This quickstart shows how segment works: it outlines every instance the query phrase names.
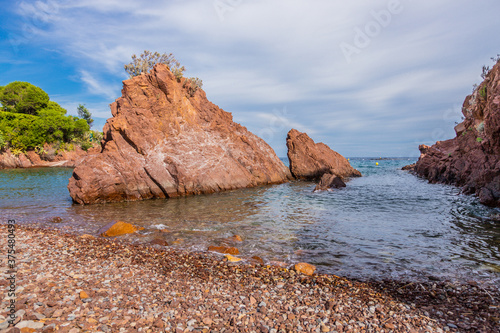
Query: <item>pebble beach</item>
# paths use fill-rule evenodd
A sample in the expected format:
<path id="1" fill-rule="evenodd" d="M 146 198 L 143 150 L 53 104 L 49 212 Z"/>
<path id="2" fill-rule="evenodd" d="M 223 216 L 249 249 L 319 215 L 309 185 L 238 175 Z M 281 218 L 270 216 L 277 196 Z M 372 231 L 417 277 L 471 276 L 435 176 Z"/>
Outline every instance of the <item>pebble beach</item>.
<path id="1" fill-rule="evenodd" d="M 86 235 L 67 234 L 61 231 L 16 225 L 15 235 L 16 265 L 15 282 L 16 290 L 14 327 L 9 325 L 10 304 L 7 259 L 7 237 L 2 237 L 0 244 L 4 250 L 1 269 L 5 279 L 0 280 L 3 293 L 0 316 L 0 332 L 282 332 L 499 332 L 500 294 L 498 288 L 480 286 L 473 282 L 457 285 L 444 281 L 426 282 L 394 281 L 361 282 L 319 272 L 310 276 L 295 271 L 292 267 L 277 267 L 244 261 L 228 262 L 226 257 L 209 252 L 185 252 L 158 245 L 138 245 L 115 238 L 110 239 Z M 2 225 L 1 230 L 7 236 L 7 225 Z"/>

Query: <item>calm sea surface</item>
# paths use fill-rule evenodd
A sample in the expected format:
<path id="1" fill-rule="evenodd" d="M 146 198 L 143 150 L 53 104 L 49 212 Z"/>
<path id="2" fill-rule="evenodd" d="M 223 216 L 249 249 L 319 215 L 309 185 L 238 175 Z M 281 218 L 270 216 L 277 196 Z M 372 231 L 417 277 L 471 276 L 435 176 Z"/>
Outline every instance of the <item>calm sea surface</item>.
<path id="1" fill-rule="evenodd" d="M 351 164 L 363 173 L 363 177 L 350 180 L 345 189 L 313 193 L 314 183 L 294 182 L 280 185 L 233 191 L 216 194 L 175 199 L 83 206 L 73 205 L 66 186 L 73 169 L 59 168 L 17 169 L 0 171 L 0 217 L 3 223 L 14 217 L 19 223 L 38 223 L 46 227 L 63 229 L 79 233 L 97 234 L 99 228 L 113 220 L 121 220 L 145 227 L 138 235 L 124 236 L 134 242 L 147 243 L 153 238 L 162 237 L 170 244 L 177 240 L 173 247 L 196 250 L 206 250 L 207 246 L 220 244 L 224 239 L 239 234 L 245 241 L 238 245 L 242 256 L 258 255 L 269 261 L 275 260 L 288 262 L 305 261 L 315 264 L 321 272 L 362 279 L 373 278 L 426 278 L 430 276 L 457 281 L 473 280 L 500 285 L 500 210 L 483 207 L 474 197 L 459 195 L 459 189 L 451 186 L 431 184 L 399 169 L 415 161 L 406 159 L 351 159 Z M 56 224 L 49 222 L 54 217 L 61 217 L 64 223 Z M 161 233 L 158 229 L 168 229 L 170 233 Z"/>

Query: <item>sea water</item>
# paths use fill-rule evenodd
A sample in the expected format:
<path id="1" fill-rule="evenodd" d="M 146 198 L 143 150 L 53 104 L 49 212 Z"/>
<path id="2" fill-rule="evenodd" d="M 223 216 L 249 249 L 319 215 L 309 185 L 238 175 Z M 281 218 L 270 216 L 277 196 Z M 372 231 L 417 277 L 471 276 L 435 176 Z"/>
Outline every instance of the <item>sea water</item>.
<path id="1" fill-rule="evenodd" d="M 352 158 L 350 163 L 362 173 L 363 177 L 351 179 L 345 188 L 328 191 L 313 192 L 315 184 L 311 182 L 294 181 L 285 184 L 174 199 L 83 206 L 73 204 L 66 187 L 73 169 L 65 168 L 43 168 L 6 170 L 0 171 L 0 217 L 3 223 L 15 218 L 19 223 L 34 224 L 79 233 L 96 234 L 99 228 L 113 220 L 121 220 L 145 227 L 143 231 L 124 238 L 131 242 L 148 243 L 154 238 L 164 238 L 172 247 L 204 252 L 209 246 L 223 244 L 224 240 L 234 235 L 240 235 L 244 241 L 236 245 L 243 257 L 260 256 L 267 262 L 280 261 L 290 263 L 303 261 L 315 264 L 320 272 L 361 279 L 418 279 L 431 277 L 445 280 L 464 281 L 473 280 L 500 285 L 500 210 L 482 206 L 475 197 L 462 195 L 457 187 L 430 183 L 400 168 L 416 161 L 406 158 L 381 159 L 369 158 Z M 58 216 L 64 221 L 58 225 L 49 221 Z"/>

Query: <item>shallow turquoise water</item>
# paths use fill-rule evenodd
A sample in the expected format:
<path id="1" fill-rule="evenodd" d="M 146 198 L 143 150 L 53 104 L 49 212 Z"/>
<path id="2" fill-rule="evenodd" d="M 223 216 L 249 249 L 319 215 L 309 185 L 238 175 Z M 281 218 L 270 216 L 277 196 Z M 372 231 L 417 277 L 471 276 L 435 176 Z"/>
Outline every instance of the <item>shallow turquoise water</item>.
<path id="1" fill-rule="evenodd" d="M 181 240 L 175 247 L 206 251 L 207 245 L 216 245 L 226 238 L 238 233 L 245 241 L 238 246 L 243 256 L 258 255 L 266 259 L 291 262 L 306 261 L 317 265 L 320 271 L 357 278 L 424 278 L 431 276 L 454 280 L 478 280 L 493 283 L 500 282 L 500 210 L 483 207 L 474 197 L 459 195 L 459 189 L 451 186 L 433 184 L 400 170 L 402 166 L 414 162 L 407 159 L 366 159 L 351 159 L 352 165 L 363 173 L 363 177 L 352 179 L 344 189 L 313 193 L 314 183 L 294 182 L 273 186 L 239 190 L 216 194 L 176 199 L 86 206 L 72 205 L 66 186 L 72 170 L 51 168 L 0 171 L 0 219 L 14 218 L 21 223 L 39 223 L 49 227 L 68 229 L 75 232 L 96 234 L 98 229 L 112 220 L 122 220 L 146 227 L 138 236 L 127 236 L 131 241 L 148 242 L 154 237 L 163 237 L 170 243 Z M 56 216 L 61 217 L 65 223 L 54 224 L 47 221 Z M 169 229 L 170 233 L 159 233 L 160 228 Z"/>

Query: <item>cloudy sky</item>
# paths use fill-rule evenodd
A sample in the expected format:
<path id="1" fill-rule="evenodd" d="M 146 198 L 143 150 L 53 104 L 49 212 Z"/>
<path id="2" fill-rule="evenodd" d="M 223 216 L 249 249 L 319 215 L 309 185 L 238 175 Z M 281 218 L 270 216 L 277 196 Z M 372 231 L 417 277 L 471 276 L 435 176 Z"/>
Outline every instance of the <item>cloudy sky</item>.
<path id="1" fill-rule="evenodd" d="M 316 142 L 322 141 L 345 156 L 418 156 L 418 145 L 454 137 L 454 122 L 460 122 L 462 102 L 474 83 L 479 83 L 482 66 L 494 64 L 490 59 L 500 53 L 500 2 L 496 0 L 421 0 L 356 0 L 348 1 L 326 0 L 172 0 L 168 1 L 96 0 L 42 0 L 38 1 L 2 1 L 0 37 L 0 86 L 15 81 L 28 81 L 44 89 L 53 99 L 75 115 L 78 103 L 85 104 L 102 125 L 110 117 L 109 104 L 121 95 L 121 81 L 127 78 L 122 66 L 129 62 L 132 54 L 140 54 L 144 49 L 172 54 L 187 68 L 186 76 L 202 77 L 207 97 L 226 111 L 232 112 L 235 120 L 266 140 L 280 156 L 286 156 L 285 136 L 290 127 L 307 132 Z"/>

